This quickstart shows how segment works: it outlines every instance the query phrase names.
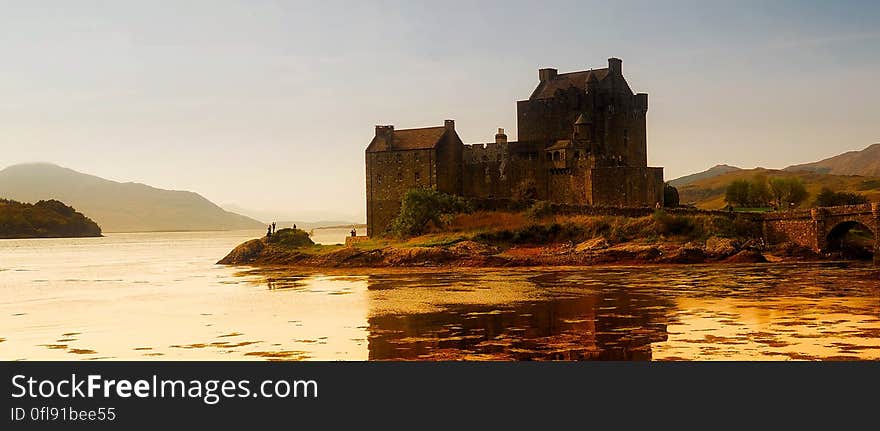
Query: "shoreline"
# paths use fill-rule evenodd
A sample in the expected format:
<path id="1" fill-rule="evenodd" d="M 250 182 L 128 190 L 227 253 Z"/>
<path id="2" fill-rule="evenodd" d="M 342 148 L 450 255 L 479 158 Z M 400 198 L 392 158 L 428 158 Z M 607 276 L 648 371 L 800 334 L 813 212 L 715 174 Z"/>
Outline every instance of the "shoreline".
<path id="1" fill-rule="evenodd" d="M 741 244 L 729 239 L 709 240 L 702 244 L 693 242 L 684 243 L 662 242 L 657 243 L 627 242 L 611 245 L 600 237 L 577 244 L 519 245 L 515 246 L 493 245 L 466 240 L 443 245 L 421 246 L 407 246 L 403 244 L 384 244 L 372 247 L 318 245 L 295 247 L 286 247 L 268 242 L 265 237 L 248 241 L 236 247 L 216 264 L 259 268 L 372 270 L 379 269 L 464 269 L 560 267 L 617 267 L 701 265 L 775 264 L 845 262 L 861 262 L 857 259 L 848 260 L 840 256 L 823 256 L 808 250 L 787 245 L 774 248 L 761 248 L 749 243 Z"/>
<path id="2" fill-rule="evenodd" d="M 376 274 L 376 270 L 381 269 L 381 274 L 407 274 L 416 271 L 420 273 L 443 273 L 454 272 L 477 273 L 482 271 L 525 270 L 540 272 L 574 272 L 587 269 L 631 269 L 648 268 L 652 269 L 665 268 L 681 268 L 683 264 L 651 263 L 633 264 L 615 263 L 590 265 L 577 265 L 498 267 L 453 266 L 449 265 L 400 267 L 324 267 L 285 265 L 264 265 L 224 264 L 224 266 L 238 268 L 242 274 L 254 275 L 281 272 L 297 271 L 309 276 L 321 275 L 330 276 L 367 276 Z M 796 260 L 777 262 L 739 263 L 725 263 L 715 262 L 688 264 L 688 266 L 701 267 L 723 266 L 730 268 L 745 268 L 757 266 L 776 267 L 781 267 L 802 265 L 823 266 L 829 265 L 842 266 L 860 266 L 880 272 L 880 268 L 873 267 L 870 261 L 862 260 L 847 260 L 834 259 L 830 260 Z"/>

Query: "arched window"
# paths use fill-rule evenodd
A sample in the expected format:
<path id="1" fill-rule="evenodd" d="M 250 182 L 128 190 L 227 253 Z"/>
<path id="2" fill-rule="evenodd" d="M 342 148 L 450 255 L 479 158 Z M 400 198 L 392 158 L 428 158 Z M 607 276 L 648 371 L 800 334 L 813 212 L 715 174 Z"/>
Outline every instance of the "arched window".
<path id="1" fill-rule="evenodd" d="M 553 153 L 553 160 L 557 161 L 560 160 L 560 156 L 561 156 L 559 151 L 557 151 Z"/>
<path id="2" fill-rule="evenodd" d="M 376 177 L 377 184 L 381 184 L 382 182 L 382 176 L 381 174 L 377 174 Z"/>

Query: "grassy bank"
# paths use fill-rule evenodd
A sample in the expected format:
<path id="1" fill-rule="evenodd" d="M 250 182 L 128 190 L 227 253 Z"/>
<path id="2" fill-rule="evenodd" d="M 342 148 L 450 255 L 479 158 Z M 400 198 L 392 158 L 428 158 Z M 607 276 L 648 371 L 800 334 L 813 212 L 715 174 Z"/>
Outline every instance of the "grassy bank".
<path id="1" fill-rule="evenodd" d="M 764 261 L 757 248 L 760 241 L 760 226 L 747 218 L 700 214 L 674 215 L 659 211 L 644 217 L 563 215 L 537 216 L 532 212 L 477 211 L 448 217 L 441 226 L 432 224 L 420 235 L 409 237 L 376 237 L 349 247 L 338 245 L 315 245 L 302 230 L 281 230 L 272 237 L 253 240 L 241 245 L 220 262 L 225 264 L 292 265 L 320 267 L 455 266 L 587 265 L 602 263 L 694 263 L 732 259 L 739 261 Z"/>

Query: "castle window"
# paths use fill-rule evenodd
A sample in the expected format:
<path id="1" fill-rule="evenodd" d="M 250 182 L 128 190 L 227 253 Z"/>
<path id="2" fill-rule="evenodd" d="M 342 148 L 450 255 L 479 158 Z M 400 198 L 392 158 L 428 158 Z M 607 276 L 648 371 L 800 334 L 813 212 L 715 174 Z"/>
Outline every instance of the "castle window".
<path id="1" fill-rule="evenodd" d="M 398 172 L 397 175 L 397 181 L 401 181 L 403 180 L 403 176 L 402 172 Z"/>
<path id="2" fill-rule="evenodd" d="M 575 160 L 579 160 L 580 158 L 580 153 L 579 151 L 575 151 L 574 154 L 574 158 Z"/>
<path id="3" fill-rule="evenodd" d="M 421 177 L 420 172 L 415 172 L 414 177 L 416 182 L 421 182 Z"/>
<path id="4" fill-rule="evenodd" d="M 381 184 L 382 182 L 382 176 L 381 174 L 377 174 L 376 177 L 377 184 Z"/>
<path id="5" fill-rule="evenodd" d="M 402 155 L 399 153 L 398 153 L 394 156 L 396 156 L 396 160 L 397 162 L 401 162 L 402 160 Z"/>
<path id="6" fill-rule="evenodd" d="M 561 152 L 557 151 L 553 153 L 553 160 L 557 161 L 560 160 L 560 153 Z"/>

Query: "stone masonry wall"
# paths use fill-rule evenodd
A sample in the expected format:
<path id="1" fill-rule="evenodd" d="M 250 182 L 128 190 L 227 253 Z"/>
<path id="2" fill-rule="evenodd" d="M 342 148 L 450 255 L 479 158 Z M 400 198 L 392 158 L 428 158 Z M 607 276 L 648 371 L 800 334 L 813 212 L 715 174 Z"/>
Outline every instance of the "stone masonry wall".
<path id="1" fill-rule="evenodd" d="M 432 148 L 422 150 L 394 151 L 366 153 L 367 203 L 367 218 L 369 222 L 367 228 L 367 235 L 373 235 L 382 234 L 396 217 L 399 211 L 402 198 L 406 191 L 413 188 L 426 187 L 434 187 L 437 183 L 436 154 Z"/>

